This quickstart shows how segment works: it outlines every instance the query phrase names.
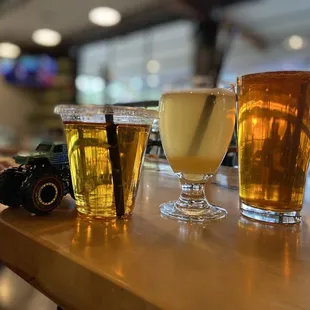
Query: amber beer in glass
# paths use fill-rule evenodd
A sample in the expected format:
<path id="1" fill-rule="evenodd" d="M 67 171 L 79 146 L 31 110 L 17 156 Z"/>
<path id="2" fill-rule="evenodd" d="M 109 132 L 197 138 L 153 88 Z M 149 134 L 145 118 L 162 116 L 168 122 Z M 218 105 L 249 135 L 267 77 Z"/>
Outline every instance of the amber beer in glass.
<path id="1" fill-rule="evenodd" d="M 301 221 L 300 212 L 302 207 L 305 184 L 310 152 L 310 119 L 309 115 L 310 97 L 310 72 L 272 72 L 246 75 L 238 79 L 238 140 L 239 162 L 240 206 L 243 215 L 253 219 L 274 223 L 297 223 Z"/>
<path id="2" fill-rule="evenodd" d="M 105 105 L 101 106 L 91 106 L 59 105 L 54 111 L 62 116 L 68 148 L 68 154 L 75 199 L 78 212 L 80 216 L 92 219 L 94 218 L 108 220 L 119 218 L 125 219 L 131 216 L 134 207 L 138 184 L 146 147 L 151 126 L 157 115 L 157 111 L 152 111 L 141 108 L 135 108 Z"/>

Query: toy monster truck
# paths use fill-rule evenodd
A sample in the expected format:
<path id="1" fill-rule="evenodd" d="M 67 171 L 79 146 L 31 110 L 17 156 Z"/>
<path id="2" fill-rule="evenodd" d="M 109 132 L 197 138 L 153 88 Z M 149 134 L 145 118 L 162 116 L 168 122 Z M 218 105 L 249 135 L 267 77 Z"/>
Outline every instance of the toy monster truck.
<path id="1" fill-rule="evenodd" d="M 20 166 L 16 168 L 11 168 L 4 171 L 0 176 L 0 202 L 11 207 L 23 206 L 28 211 L 37 215 L 43 215 L 50 212 L 58 207 L 64 195 L 69 193 L 74 198 L 70 172 L 68 161 L 67 144 L 59 143 L 40 143 L 32 154 L 19 154 L 14 157 L 15 160 Z"/>

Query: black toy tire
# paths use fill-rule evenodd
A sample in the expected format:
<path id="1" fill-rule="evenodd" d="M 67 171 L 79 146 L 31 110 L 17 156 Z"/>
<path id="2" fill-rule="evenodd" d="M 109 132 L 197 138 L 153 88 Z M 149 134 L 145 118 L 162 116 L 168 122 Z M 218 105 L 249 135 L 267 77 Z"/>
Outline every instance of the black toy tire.
<path id="1" fill-rule="evenodd" d="M 61 181 L 56 177 L 52 177 L 47 175 L 39 178 L 29 177 L 24 183 L 21 190 L 22 198 L 22 206 L 28 211 L 37 215 L 44 215 L 49 213 L 53 210 L 58 207 L 62 200 L 64 193 L 63 185 Z"/>
<path id="2" fill-rule="evenodd" d="M 20 175 L 16 173 L 16 169 L 14 167 L 13 169 L 9 169 L 0 174 L 0 202 L 10 207 L 11 207 L 15 208 L 20 206 L 21 204 L 20 193 L 20 188 L 25 178 Z"/>

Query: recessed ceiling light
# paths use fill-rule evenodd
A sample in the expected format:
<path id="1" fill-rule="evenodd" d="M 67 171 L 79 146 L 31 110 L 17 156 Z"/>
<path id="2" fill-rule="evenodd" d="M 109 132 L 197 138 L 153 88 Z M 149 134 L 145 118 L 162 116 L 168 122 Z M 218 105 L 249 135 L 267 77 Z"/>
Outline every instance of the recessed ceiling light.
<path id="1" fill-rule="evenodd" d="M 32 38 L 34 42 L 40 45 L 46 46 L 50 46 L 49 47 L 58 45 L 61 41 L 61 34 L 56 31 L 49 29 L 39 29 L 35 31 L 34 31 L 32 35 Z"/>
<path id="2" fill-rule="evenodd" d="M 158 73 L 158 72 L 160 69 L 160 63 L 158 61 L 154 60 L 149 60 L 147 63 L 147 70 L 151 73 Z"/>
<path id="3" fill-rule="evenodd" d="M 21 51 L 20 47 L 12 43 L 8 42 L 4 42 L 0 43 L 0 57 L 7 58 L 12 58 L 12 59 L 16 58 L 20 55 Z"/>
<path id="4" fill-rule="evenodd" d="M 285 43 L 289 49 L 295 50 L 299 50 L 303 48 L 304 47 L 306 43 L 304 38 L 298 35 L 292 35 L 287 39 Z"/>
<path id="5" fill-rule="evenodd" d="M 100 26 L 105 27 L 113 26 L 119 23 L 121 19 L 121 14 L 116 10 L 112 8 L 106 7 L 99 7 L 92 9 L 89 13 L 89 20 L 93 23 Z"/>

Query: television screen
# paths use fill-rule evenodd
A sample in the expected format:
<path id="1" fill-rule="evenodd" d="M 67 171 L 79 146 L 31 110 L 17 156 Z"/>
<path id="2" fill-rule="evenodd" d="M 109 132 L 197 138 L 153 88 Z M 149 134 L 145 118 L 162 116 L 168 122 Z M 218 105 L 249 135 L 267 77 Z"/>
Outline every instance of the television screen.
<path id="1" fill-rule="evenodd" d="M 47 55 L 23 55 L 17 59 L 5 59 L 1 61 L 0 66 L 0 72 L 9 83 L 19 86 L 30 87 L 49 87 L 53 85 L 55 78 L 57 74 L 57 63 L 56 59 Z"/>

